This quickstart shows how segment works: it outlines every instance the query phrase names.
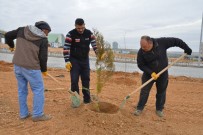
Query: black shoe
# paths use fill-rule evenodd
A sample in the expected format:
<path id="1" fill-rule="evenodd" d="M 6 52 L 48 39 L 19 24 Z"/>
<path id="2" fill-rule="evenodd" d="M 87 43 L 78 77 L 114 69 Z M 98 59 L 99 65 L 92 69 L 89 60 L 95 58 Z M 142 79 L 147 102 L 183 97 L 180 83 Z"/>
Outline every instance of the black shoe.
<path id="1" fill-rule="evenodd" d="M 84 104 L 88 104 L 92 102 L 91 99 L 89 100 L 84 100 Z"/>

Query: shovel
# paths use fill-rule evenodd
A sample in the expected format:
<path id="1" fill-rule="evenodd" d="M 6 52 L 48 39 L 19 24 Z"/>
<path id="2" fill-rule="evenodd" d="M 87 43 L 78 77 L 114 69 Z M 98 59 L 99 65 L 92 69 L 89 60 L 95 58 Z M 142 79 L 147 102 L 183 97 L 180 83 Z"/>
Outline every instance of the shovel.
<path id="1" fill-rule="evenodd" d="M 74 108 L 76 108 L 80 106 L 81 102 L 80 103 L 80 98 L 79 94 L 75 91 L 74 92 L 70 90 L 67 91 L 71 94 L 71 98 L 72 104 L 71 106 Z"/>
<path id="2" fill-rule="evenodd" d="M 155 79 L 153 78 L 150 79 L 135 90 L 125 97 L 120 106 L 120 109 L 122 109 L 126 103 L 126 102 L 131 96 L 132 95 L 137 92 L 148 84 Z M 163 72 L 164 72 L 170 68 L 170 67 L 183 58 L 188 54 L 185 53 L 182 55 L 174 61 L 169 65 L 166 67 L 156 75 L 160 76 Z"/>
<path id="3" fill-rule="evenodd" d="M 61 83 L 52 76 L 51 75 L 47 73 L 48 76 L 58 84 L 61 85 Z"/>

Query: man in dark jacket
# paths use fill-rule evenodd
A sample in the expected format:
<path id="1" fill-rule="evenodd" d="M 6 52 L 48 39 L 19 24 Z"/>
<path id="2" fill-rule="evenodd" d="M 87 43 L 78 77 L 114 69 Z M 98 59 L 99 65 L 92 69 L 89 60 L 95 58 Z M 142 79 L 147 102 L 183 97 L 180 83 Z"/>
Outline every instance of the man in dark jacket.
<path id="1" fill-rule="evenodd" d="M 48 42 L 47 38 L 48 34 L 51 30 L 49 24 L 43 21 L 35 22 L 35 26 L 31 26 L 31 25 L 24 27 L 20 27 L 16 30 L 10 31 L 5 34 L 5 41 L 9 46 L 11 51 L 14 51 L 14 39 L 18 39 L 16 41 L 16 47 L 15 52 L 13 58 L 14 67 L 16 78 L 18 82 L 18 92 L 20 112 L 20 118 L 25 119 L 32 115 L 31 114 L 28 109 L 27 102 L 28 89 L 27 85 L 29 81 L 29 83 L 33 93 L 33 107 L 32 118 L 34 122 L 38 121 L 42 121 L 51 119 L 50 115 L 45 115 L 44 112 L 44 86 L 43 82 L 42 73 L 45 77 L 47 74 L 47 64 Z"/>
<path id="2" fill-rule="evenodd" d="M 79 76 L 81 76 L 82 86 L 83 100 L 85 104 L 90 103 L 91 99 L 90 98 L 89 84 L 90 80 L 90 74 L 89 55 L 89 50 L 90 50 L 89 46 L 91 42 L 92 47 L 96 54 L 97 48 L 95 38 L 95 37 L 91 31 L 85 28 L 85 24 L 83 19 L 79 18 L 78 17 L 75 21 L 75 29 L 71 30 L 66 36 L 64 47 L 64 51 L 63 52 L 67 70 L 70 71 L 71 79 L 71 91 L 76 91 L 79 95 L 79 85 L 78 87 Z"/>
<path id="3" fill-rule="evenodd" d="M 141 47 L 138 52 L 137 61 L 138 67 L 143 71 L 142 80 L 142 85 L 152 77 L 155 80 L 151 82 L 143 88 L 141 90 L 140 94 L 140 98 L 136 109 L 134 113 L 135 115 L 139 116 L 144 108 L 146 103 L 148 99 L 149 93 L 154 83 L 156 82 L 157 93 L 156 94 L 156 113 L 159 117 L 163 117 L 163 112 L 166 96 L 166 91 L 168 83 L 168 71 L 166 71 L 162 74 L 160 76 L 156 75 L 163 69 L 168 66 L 167 49 L 171 47 L 175 47 L 176 46 L 182 48 L 186 54 L 191 55 L 192 51 L 185 42 L 184 43 L 181 39 L 175 38 L 151 38 L 148 36 L 142 36 L 141 39 L 140 43 Z"/>

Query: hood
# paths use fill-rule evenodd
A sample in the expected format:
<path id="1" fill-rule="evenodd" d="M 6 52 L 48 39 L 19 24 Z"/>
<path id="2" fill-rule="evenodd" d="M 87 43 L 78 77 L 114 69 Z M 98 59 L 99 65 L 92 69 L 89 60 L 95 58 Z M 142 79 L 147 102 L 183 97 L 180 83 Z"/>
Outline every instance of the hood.
<path id="1" fill-rule="evenodd" d="M 38 40 L 43 38 L 47 38 L 44 32 L 38 28 L 34 26 L 28 25 L 30 26 L 26 26 L 24 30 L 24 34 L 26 39 L 29 40 L 33 41 Z"/>
<path id="2" fill-rule="evenodd" d="M 158 46 L 158 42 L 155 40 L 157 39 L 151 38 L 153 42 L 153 48 L 159 47 Z"/>

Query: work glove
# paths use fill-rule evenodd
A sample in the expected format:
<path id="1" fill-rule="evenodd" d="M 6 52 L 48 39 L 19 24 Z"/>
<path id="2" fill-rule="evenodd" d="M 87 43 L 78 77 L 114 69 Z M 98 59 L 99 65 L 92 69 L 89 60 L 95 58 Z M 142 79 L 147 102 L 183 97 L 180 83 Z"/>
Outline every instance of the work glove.
<path id="1" fill-rule="evenodd" d="M 102 57 L 98 57 L 99 62 L 100 61 L 103 61 L 106 55 L 105 54 L 104 52 L 101 56 Z"/>
<path id="2" fill-rule="evenodd" d="M 15 48 L 9 48 L 9 49 L 11 52 L 15 51 Z"/>
<path id="3" fill-rule="evenodd" d="M 151 75 L 151 77 L 155 80 L 157 80 L 159 76 L 160 75 L 157 75 L 154 71 Z"/>
<path id="4" fill-rule="evenodd" d="M 101 57 L 101 60 L 105 60 L 104 59 L 106 55 L 104 52 Z"/>
<path id="5" fill-rule="evenodd" d="M 71 68 L 72 68 L 72 66 L 71 62 L 67 62 L 65 66 L 68 72 L 70 72 Z"/>
<path id="6" fill-rule="evenodd" d="M 48 73 L 46 72 L 42 72 L 42 74 L 44 77 L 47 76 Z"/>
<path id="7" fill-rule="evenodd" d="M 188 48 L 184 50 L 184 53 L 187 53 L 187 55 L 191 55 L 192 54 L 192 50 L 189 48 Z"/>

